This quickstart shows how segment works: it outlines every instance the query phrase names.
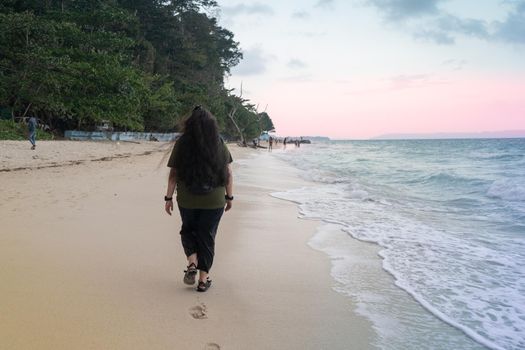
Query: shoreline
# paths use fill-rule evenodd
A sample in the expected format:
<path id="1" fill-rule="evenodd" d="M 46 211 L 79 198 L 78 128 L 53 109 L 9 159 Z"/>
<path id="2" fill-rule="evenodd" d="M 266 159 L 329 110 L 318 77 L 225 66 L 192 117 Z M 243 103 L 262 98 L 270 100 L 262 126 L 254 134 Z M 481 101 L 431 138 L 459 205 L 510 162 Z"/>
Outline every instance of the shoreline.
<path id="1" fill-rule="evenodd" d="M 180 220 L 176 215 L 169 217 L 164 213 L 162 200 L 167 172 L 159 153 L 53 168 L 0 173 L 0 192 L 8 199 L 0 204 L 0 211 L 5 229 L 0 257 L 5 272 L 0 290 L 4 303 L 0 307 L 1 337 L 13 349 L 35 347 L 46 349 L 76 348 L 151 349 L 172 347 L 190 349 L 287 348 L 316 349 L 323 348 L 346 349 L 372 349 L 375 336 L 369 321 L 355 313 L 355 306 L 350 299 L 333 290 L 329 257 L 306 244 L 314 235 L 319 222 L 298 219 L 298 209 L 295 204 L 271 197 L 270 193 L 300 186 L 304 183 L 294 169 L 262 152 L 230 146 L 234 158 L 235 200 L 233 210 L 223 215 L 217 239 L 217 254 L 212 272 L 213 286 L 207 293 L 197 293 L 181 283 L 185 261 L 178 237 Z"/>
<path id="2" fill-rule="evenodd" d="M 327 255 L 331 262 L 330 274 L 335 281 L 334 290 L 354 300 L 358 306 L 356 312 L 371 321 L 378 336 L 376 345 L 381 348 L 417 348 L 424 343 L 431 347 L 440 345 L 424 339 L 430 334 L 439 335 L 446 339 L 446 344 L 454 348 L 472 349 L 501 348 L 473 334 L 446 318 L 415 295 L 411 289 L 400 283 L 397 276 L 390 267 L 390 262 L 385 254 L 389 248 L 373 240 L 363 239 L 354 231 L 352 223 L 347 220 L 335 218 L 331 213 L 324 198 L 337 191 L 345 194 L 346 189 L 339 187 L 335 189 L 330 187 L 332 183 L 321 180 L 312 182 L 311 187 L 271 194 L 278 198 L 298 205 L 301 218 L 320 222 L 316 233 L 307 243 L 314 249 Z M 306 161 L 301 168 L 307 169 L 316 163 Z M 291 164 L 297 164 L 295 157 Z M 397 331 L 392 333 L 392 326 Z M 326 190 L 320 190 L 324 185 Z"/>

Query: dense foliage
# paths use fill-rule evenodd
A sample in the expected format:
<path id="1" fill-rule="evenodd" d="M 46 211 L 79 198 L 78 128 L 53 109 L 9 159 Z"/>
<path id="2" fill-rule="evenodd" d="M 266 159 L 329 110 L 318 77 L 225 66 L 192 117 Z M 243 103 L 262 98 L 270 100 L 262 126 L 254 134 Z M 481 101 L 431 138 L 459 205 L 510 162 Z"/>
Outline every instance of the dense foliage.
<path id="1" fill-rule="evenodd" d="M 224 79 L 243 56 L 231 32 L 219 26 L 213 15 L 217 10 L 217 2 L 209 0 L 3 0 L 0 4 L 0 108 L 14 120 L 33 115 L 54 130 L 78 129 L 91 130 L 103 121 L 110 121 L 116 130 L 173 131 L 180 118 L 196 104 L 204 105 L 217 116 L 223 133 L 230 136 L 254 137 L 262 130 L 274 129 L 267 113 L 258 113 L 255 107 L 224 87 Z"/>

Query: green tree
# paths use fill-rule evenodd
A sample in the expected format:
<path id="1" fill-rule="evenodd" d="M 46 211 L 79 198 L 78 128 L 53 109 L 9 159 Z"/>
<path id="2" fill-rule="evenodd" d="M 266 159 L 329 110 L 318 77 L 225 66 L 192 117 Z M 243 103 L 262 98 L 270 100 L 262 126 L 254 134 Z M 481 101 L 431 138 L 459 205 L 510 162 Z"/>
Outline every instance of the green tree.
<path id="1" fill-rule="evenodd" d="M 162 131 L 173 130 L 177 121 L 196 104 L 207 106 L 217 117 L 222 130 L 231 136 L 236 134 L 229 116 L 234 105 L 238 112 L 237 119 L 243 130 L 241 134 L 254 135 L 260 132 L 263 117 L 247 102 L 224 88 L 224 78 L 243 57 L 232 33 L 219 25 L 212 14 L 218 9 L 215 0 L 3 0 L 0 5 L 0 109 L 9 111 L 13 118 L 33 113 L 50 125 L 61 130 L 69 128 L 92 128 L 103 120 L 110 120 L 117 129 Z"/>

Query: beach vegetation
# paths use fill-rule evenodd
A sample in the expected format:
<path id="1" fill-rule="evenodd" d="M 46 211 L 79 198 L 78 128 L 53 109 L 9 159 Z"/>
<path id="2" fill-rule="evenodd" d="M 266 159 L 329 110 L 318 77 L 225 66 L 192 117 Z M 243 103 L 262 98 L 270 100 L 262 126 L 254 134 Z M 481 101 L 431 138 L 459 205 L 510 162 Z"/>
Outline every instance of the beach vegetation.
<path id="1" fill-rule="evenodd" d="M 109 121 L 116 131 L 144 131 L 167 132 L 176 131 L 180 121 L 194 105 L 204 105 L 216 115 L 222 133 L 232 138 L 240 138 L 239 132 L 228 116 L 235 103 L 237 122 L 243 126 L 243 133 L 250 137 L 258 135 L 262 126 L 260 116 L 249 101 L 239 98 L 223 85 L 231 69 L 241 61 L 242 53 L 231 32 L 217 24 L 218 5 L 215 1 L 207 0 L 100 0 L 94 1 L 62 0 L 38 1 L 26 0 L 21 1 L 3 1 L 0 8 L 0 110 L 8 111 L 13 121 L 33 115 L 58 133 L 71 129 L 93 131 L 102 121 Z"/>
<path id="2" fill-rule="evenodd" d="M 28 136 L 27 125 L 21 122 L 16 122 L 12 120 L 0 120 L 0 140 L 27 140 Z M 50 140 L 54 139 L 54 135 L 41 129 L 37 129 L 37 140 Z"/>

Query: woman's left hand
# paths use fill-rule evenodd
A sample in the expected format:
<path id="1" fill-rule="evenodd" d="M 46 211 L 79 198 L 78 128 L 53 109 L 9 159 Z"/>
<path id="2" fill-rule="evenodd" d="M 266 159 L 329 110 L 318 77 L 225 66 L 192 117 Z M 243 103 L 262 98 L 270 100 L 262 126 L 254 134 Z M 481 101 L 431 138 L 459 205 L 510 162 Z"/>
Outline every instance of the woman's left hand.
<path id="1" fill-rule="evenodd" d="M 171 201 L 166 201 L 165 204 L 165 210 L 170 216 L 172 215 L 173 207 L 173 201 L 169 200 Z"/>
<path id="2" fill-rule="evenodd" d="M 232 200 L 226 200 L 226 202 L 225 211 L 229 211 L 232 207 Z"/>

